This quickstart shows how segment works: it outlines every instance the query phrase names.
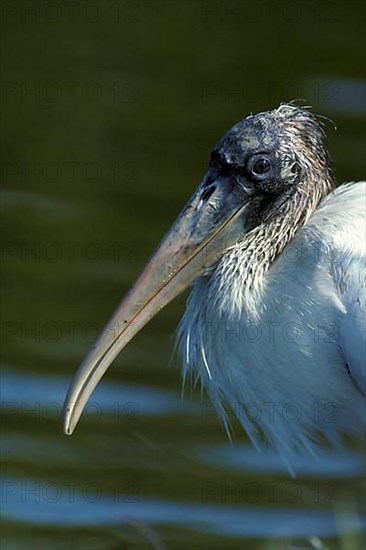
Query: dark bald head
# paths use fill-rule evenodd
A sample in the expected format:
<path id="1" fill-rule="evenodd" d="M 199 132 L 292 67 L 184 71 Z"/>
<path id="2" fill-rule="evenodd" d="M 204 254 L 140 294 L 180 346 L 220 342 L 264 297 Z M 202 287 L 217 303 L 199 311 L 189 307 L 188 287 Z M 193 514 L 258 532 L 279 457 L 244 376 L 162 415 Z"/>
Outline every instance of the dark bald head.
<path id="1" fill-rule="evenodd" d="M 246 188 L 254 193 L 277 193 L 282 190 L 289 189 L 303 178 L 315 174 L 322 175 L 325 180 L 331 178 L 331 162 L 327 148 L 325 132 L 316 117 L 308 110 L 299 108 L 292 105 L 282 105 L 277 109 L 249 116 L 232 127 L 213 150 L 210 167 L 218 171 L 229 172 L 236 176 Z"/>

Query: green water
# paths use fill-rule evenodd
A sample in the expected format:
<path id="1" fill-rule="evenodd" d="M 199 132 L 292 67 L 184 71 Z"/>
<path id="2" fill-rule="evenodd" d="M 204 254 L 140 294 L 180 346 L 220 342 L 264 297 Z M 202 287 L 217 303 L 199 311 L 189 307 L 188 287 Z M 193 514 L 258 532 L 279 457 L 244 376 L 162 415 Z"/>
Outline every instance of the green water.
<path id="1" fill-rule="evenodd" d="M 116 361 L 93 398 L 86 415 L 72 439 L 62 435 L 59 416 L 66 388 L 80 360 L 156 245 L 204 174 L 210 151 L 223 132 L 250 112 L 272 108 L 281 102 L 300 98 L 337 123 L 337 133 L 329 124 L 330 144 L 340 181 L 362 179 L 365 166 L 364 2 L 263 2 L 171 1 L 39 2 L 3 0 L 1 7 L 2 25 L 2 318 L 2 548 L 17 549 L 109 548 L 270 548 L 309 547 L 309 537 L 317 535 L 332 548 L 355 549 L 362 546 L 360 500 L 365 465 L 356 450 L 324 459 L 323 465 L 299 459 L 295 481 L 271 454 L 257 455 L 238 428 L 233 448 L 198 388 L 182 402 L 179 365 L 171 357 L 173 332 L 184 309 L 186 294 L 163 311 L 136 339 Z"/>

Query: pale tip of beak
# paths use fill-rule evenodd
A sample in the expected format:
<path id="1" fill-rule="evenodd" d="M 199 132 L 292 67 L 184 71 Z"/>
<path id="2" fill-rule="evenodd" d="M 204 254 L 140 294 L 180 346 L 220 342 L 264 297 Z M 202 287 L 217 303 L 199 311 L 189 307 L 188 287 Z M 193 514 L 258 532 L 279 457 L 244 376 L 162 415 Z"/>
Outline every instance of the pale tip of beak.
<path id="1" fill-rule="evenodd" d="M 74 430 L 74 426 L 72 425 L 71 414 L 71 409 L 68 405 L 68 407 L 64 409 L 63 414 L 62 422 L 64 434 L 68 435 L 72 435 L 72 434 Z"/>

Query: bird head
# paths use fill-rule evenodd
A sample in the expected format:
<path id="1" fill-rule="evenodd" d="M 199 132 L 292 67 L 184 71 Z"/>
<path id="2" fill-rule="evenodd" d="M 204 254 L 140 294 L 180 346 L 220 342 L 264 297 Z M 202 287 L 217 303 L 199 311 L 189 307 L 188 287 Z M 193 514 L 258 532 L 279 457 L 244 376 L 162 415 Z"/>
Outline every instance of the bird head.
<path id="1" fill-rule="evenodd" d="M 329 157 L 322 128 L 315 116 L 307 110 L 290 105 L 283 105 L 275 110 L 249 116 L 230 129 L 213 150 L 206 175 L 150 259 L 130 291 L 123 300 L 80 367 L 66 397 L 63 415 L 64 429 L 67 434 L 72 433 L 93 390 L 114 359 L 144 325 L 197 278 L 208 274 L 231 247 L 248 238 L 255 232 L 264 232 L 271 226 L 277 244 L 273 246 L 272 260 L 289 239 L 279 229 L 284 219 L 291 229 L 287 235 L 292 236 L 331 187 L 332 179 Z"/>

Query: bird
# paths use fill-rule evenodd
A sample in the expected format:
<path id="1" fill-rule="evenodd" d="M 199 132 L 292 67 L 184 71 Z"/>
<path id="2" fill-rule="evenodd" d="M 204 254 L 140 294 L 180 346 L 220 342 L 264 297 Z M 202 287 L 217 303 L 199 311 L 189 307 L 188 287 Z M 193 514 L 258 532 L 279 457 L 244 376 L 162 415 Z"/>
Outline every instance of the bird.
<path id="1" fill-rule="evenodd" d="M 315 115 L 310 108 L 282 102 L 276 109 L 249 115 L 231 128 L 212 150 L 207 171 L 197 189 L 159 245 L 81 365 L 68 391 L 63 410 L 63 424 L 66 435 L 72 433 L 92 392 L 114 359 L 143 326 L 180 293 L 191 286 L 187 307 L 177 329 L 177 341 L 182 359 L 183 382 L 201 383 L 230 437 L 233 413 L 258 451 L 271 446 L 287 461 L 300 453 L 317 454 L 323 446 L 340 447 L 348 436 L 361 437 L 366 427 L 366 280 L 365 239 L 366 181 L 348 182 L 337 187 L 323 118 Z"/>

